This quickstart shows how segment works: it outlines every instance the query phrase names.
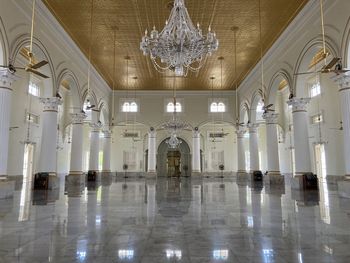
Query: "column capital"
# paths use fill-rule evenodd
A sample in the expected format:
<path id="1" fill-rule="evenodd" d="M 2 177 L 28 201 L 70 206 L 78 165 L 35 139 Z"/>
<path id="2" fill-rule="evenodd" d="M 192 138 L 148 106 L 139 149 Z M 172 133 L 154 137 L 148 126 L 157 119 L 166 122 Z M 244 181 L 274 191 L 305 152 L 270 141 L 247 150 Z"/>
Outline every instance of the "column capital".
<path id="1" fill-rule="evenodd" d="M 350 75 L 346 74 L 337 74 L 331 77 L 331 78 L 334 82 L 338 84 L 340 93 L 342 91 L 349 90 L 350 92 Z"/>
<path id="2" fill-rule="evenodd" d="M 150 137 L 155 138 L 156 136 L 156 130 L 152 127 L 151 127 L 148 133 L 149 137 L 152 138 Z"/>
<path id="3" fill-rule="evenodd" d="M 111 138 L 112 134 L 112 131 L 110 130 L 104 130 L 102 131 L 104 135 L 104 138 L 108 139 Z"/>
<path id="4" fill-rule="evenodd" d="M 298 112 L 307 112 L 307 105 L 310 101 L 312 99 L 308 98 L 292 98 L 286 103 L 294 108 L 292 108 L 293 113 Z"/>
<path id="5" fill-rule="evenodd" d="M 278 121 L 279 114 L 274 112 L 266 112 L 263 114 L 263 118 L 265 119 L 267 125 L 272 124 L 277 124 L 277 119 Z"/>
<path id="6" fill-rule="evenodd" d="M 200 138 L 200 131 L 198 129 L 196 130 L 197 129 L 193 130 L 193 138 Z"/>
<path id="7" fill-rule="evenodd" d="M 249 123 L 247 126 L 249 130 L 249 133 L 256 133 L 259 126 L 259 124 L 255 123 Z"/>
<path id="8" fill-rule="evenodd" d="M 62 104 L 62 99 L 61 99 L 57 97 L 53 97 L 49 98 L 39 98 L 40 102 L 44 104 L 44 108 L 43 111 L 46 112 L 57 112 L 58 110 L 58 106 Z"/>
<path id="9" fill-rule="evenodd" d="M 246 130 L 241 129 L 236 131 L 237 137 L 239 139 L 243 139 L 246 132 Z"/>
<path id="10" fill-rule="evenodd" d="M 100 131 L 102 127 L 101 123 L 99 122 L 97 123 L 90 123 L 89 125 L 91 128 L 91 132 L 100 132 Z"/>
<path id="11" fill-rule="evenodd" d="M 4 88 L 12 91 L 12 85 L 15 81 L 19 79 L 19 77 L 15 75 L 16 74 L 10 72 L 9 70 L 5 69 L 4 70 L 0 70 L 0 89 Z"/>
<path id="12" fill-rule="evenodd" d="M 82 113 L 72 113 L 71 116 L 73 126 L 75 124 L 82 124 L 84 120 L 87 116 L 85 113 L 81 112 Z"/>

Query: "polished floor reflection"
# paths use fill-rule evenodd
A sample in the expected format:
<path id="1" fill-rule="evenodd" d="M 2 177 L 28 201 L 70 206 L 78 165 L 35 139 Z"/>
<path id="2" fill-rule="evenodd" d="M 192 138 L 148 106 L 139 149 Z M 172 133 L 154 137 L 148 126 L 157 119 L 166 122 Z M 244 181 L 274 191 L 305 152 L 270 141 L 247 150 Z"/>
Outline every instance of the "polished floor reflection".
<path id="1" fill-rule="evenodd" d="M 180 262 L 202 263 L 217 262 L 295 262 L 299 263 L 314 262 L 350 262 L 350 200 L 339 198 L 335 186 L 321 181 L 319 194 L 311 192 L 306 194 L 291 191 L 287 180 L 285 190 L 277 189 L 226 179 L 213 179 L 193 180 L 184 178 L 180 179 L 160 179 L 156 181 L 130 179 L 126 181 L 114 178 L 105 179 L 100 183 L 91 183 L 80 189 L 65 185 L 65 179 L 61 178 L 60 189 L 56 191 L 36 192 L 31 191 L 31 182 L 18 184 L 14 199 L 0 200 L 0 262 L 132 262 L 147 263 Z"/>

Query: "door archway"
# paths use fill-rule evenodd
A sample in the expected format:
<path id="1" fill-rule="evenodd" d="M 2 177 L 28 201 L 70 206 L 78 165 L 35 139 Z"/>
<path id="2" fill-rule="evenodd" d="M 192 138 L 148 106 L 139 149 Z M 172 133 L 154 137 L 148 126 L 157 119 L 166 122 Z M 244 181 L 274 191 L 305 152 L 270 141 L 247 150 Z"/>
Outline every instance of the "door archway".
<path id="1" fill-rule="evenodd" d="M 183 176 L 190 175 L 191 167 L 191 159 L 190 148 L 186 141 L 180 138 L 182 142 L 178 148 L 174 149 L 169 148 L 166 142 L 169 138 L 167 138 L 161 142 L 158 148 L 157 155 L 157 175 L 165 177 L 168 176 Z"/>

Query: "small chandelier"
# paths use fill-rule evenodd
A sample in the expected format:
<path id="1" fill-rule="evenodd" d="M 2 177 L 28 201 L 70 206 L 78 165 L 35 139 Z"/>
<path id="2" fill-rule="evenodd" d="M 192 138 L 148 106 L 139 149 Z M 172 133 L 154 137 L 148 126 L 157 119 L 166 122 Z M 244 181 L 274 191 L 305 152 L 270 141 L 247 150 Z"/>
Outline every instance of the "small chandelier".
<path id="1" fill-rule="evenodd" d="M 211 32 L 211 28 L 209 27 L 207 35 L 203 35 L 199 23 L 198 23 L 196 28 L 193 24 L 184 3 L 184 0 L 175 0 L 174 6 L 163 30 L 159 33 L 154 26 L 149 37 L 148 35 L 148 31 L 146 30 L 139 47 L 145 56 L 149 55 L 157 71 L 164 73 L 169 69 L 175 71 L 176 76 L 187 76 L 189 70 L 193 72 L 198 72 L 205 62 L 206 58 L 218 49 L 219 43 L 214 32 Z"/>
<path id="2" fill-rule="evenodd" d="M 179 146 L 182 142 L 182 140 L 178 139 L 176 133 L 172 133 L 170 136 L 170 138 L 165 141 L 168 145 L 169 148 L 175 149 L 179 147 Z"/>
<path id="3" fill-rule="evenodd" d="M 191 126 L 187 123 L 180 120 L 177 115 L 176 108 L 177 107 L 174 107 L 174 111 L 172 114 L 172 118 L 168 121 L 162 124 L 160 128 L 167 130 L 170 135 L 170 137 L 166 142 L 170 148 L 174 149 L 178 147 L 182 142 L 183 141 L 177 138 L 177 134 L 186 129 L 190 129 Z M 174 96 L 174 105 L 176 105 L 176 99 Z"/>

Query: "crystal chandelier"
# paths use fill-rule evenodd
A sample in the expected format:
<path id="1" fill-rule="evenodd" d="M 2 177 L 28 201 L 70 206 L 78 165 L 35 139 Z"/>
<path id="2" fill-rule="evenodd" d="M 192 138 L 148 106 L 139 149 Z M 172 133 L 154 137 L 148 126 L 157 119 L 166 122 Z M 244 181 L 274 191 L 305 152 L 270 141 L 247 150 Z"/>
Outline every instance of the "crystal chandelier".
<path id="1" fill-rule="evenodd" d="M 169 148 L 175 149 L 179 147 L 178 146 L 182 143 L 182 140 L 178 139 L 176 133 L 172 133 L 174 134 L 171 134 L 169 139 L 167 140 L 166 141 L 167 145 L 168 143 Z"/>
<path id="2" fill-rule="evenodd" d="M 183 130 L 188 129 L 192 128 L 191 127 L 188 123 L 181 121 L 177 116 L 176 107 L 174 107 L 174 111 L 172 115 L 172 119 L 166 122 L 162 125 L 161 124 L 161 128 L 167 130 L 170 135 L 170 137 L 166 142 L 170 148 L 174 149 L 178 147 L 182 142 L 183 141 L 177 138 L 177 134 Z M 176 105 L 176 99 L 174 96 L 174 105 Z"/>
<path id="3" fill-rule="evenodd" d="M 198 72 L 200 68 L 204 65 L 206 58 L 212 54 L 212 52 L 217 50 L 219 43 L 214 32 L 211 32 L 211 28 L 209 27 L 207 35 L 203 35 L 198 22 L 197 29 L 193 24 L 184 3 L 184 0 L 175 0 L 173 9 L 172 9 L 169 20 L 166 21 L 166 25 L 160 33 L 154 27 L 149 37 L 147 29 L 140 44 L 140 49 L 143 51 L 144 55 L 149 55 L 156 69 L 161 73 L 165 73 L 168 69 L 173 70 L 177 76 L 187 76 L 189 70 L 194 72 Z"/>

